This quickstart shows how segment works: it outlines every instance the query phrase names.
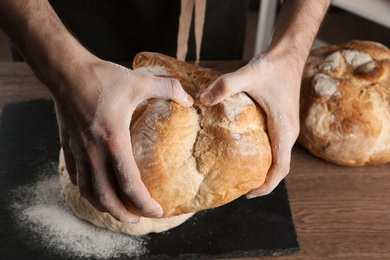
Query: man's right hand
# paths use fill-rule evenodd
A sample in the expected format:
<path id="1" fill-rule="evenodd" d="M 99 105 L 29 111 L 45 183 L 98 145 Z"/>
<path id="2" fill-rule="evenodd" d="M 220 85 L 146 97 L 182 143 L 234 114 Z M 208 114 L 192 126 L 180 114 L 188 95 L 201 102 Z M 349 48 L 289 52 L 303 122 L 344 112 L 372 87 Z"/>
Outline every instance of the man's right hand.
<path id="1" fill-rule="evenodd" d="M 60 87 L 55 96 L 56 109 L 60 132 L 61 142 L 64 152 L 67 167 L 72 183 L 78 186 L 81 194 L 98 210 L 110 213 L 117 220 L 127 222 L 137 222 L 139 217 L 128 211 L 118 196 L 118 188 L 138 210 L 147 216 L 154 217 L 160 217 L 163 213 L 160 205 L 150 197 L 149 193 L 142 181 L 133 154 L 129 128 L 133 112 L 139 103 L 150 98 L 170 99 L 186 107 L 191 106 L 193 102 L 192 98 L 185 92 L 177 80 L 165 78 L 159 78 L 138 73 L 118 65 L 96 59 L 96 61 L 81 67 L 70 82 Z"/>

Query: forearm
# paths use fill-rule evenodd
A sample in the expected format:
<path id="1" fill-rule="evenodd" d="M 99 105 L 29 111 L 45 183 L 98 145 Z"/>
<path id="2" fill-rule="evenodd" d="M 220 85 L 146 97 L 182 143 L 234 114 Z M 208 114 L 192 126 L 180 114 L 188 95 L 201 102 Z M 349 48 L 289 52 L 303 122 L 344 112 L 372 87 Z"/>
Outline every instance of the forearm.
<path id="1" fill-rule="evenodd" d="M 290 57 L 296 61 L 298 67 L 302 69 L 311 48 L 312 44 L 324 17 L 331 2 L 331 0 L 320 0 L 316 1 L 308 0 L 284 0 L 276 21 L 274 34 L 270 45 L 268 51 L 283 57 Z"/>
<path id="2" fill-rule="evenodd" d="M 47 0 L 34 0 L 26 1 L 2 0 L 0 3 L 0 25 L 19 50 L 38 78 L 49 87 L 52 92 L 58 92 L 62 82 L 68 81 L 67 77 L 80 66 L 80 61 L 93 57 L 69 32 L 62 23 L 50 5 Z"/>

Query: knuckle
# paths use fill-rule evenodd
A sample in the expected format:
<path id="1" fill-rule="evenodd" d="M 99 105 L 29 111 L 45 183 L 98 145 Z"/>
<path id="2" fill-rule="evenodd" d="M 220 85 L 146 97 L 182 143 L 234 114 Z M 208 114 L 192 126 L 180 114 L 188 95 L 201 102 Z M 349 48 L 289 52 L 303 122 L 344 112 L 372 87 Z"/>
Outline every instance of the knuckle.
<path id="1" fill-rule="evenodd" d="M 136 191 L 136 186 L 134 182 L 126 181 L 124 181 L 120 183 L 120 186 L 122 190 L 127 196 L 132 197 L 133 197 L 133 196 Z"/>
<path id="2" fill-rule="evenodd" d="M 112 151 L 116 151 L 118 148 L 120 144 L 120 140 L 122 135 L 124 135 L 119 132 L 119 130 L 114 127 L 107 127 L 103 125 L 92 125 L 88 131 L 88 136 L 84 143 L 85 143 L 85 147 L 91 147 L 102 146 L 106 148 L 107 150 Z"/>
<path id="3" fill-rule="evenodd" d="M 179 82 L 177 79 L 174 79 L 170 78 L 165 80 L 165 91 L 167 95 L 172 96 L 180 96 L 181 92 L 182 92 L 180 83 Z"/>
<path id="4" fill-rule="evenodd" d="M 217 90 L 218 94 L 225 94 L 230 93 L 230 92 L 232 88 L 232 83 L 230 77 L 226 76 L 222 76 L 220 79 L 218 87 L 216 90 Z"/>
<path id="5" fill-rule="evenodd" d="M 285 156 L 276 160 L 274 168 L 275 170 L 276 175 L 283 176 L 287 175 L 290 170 L 290 158 L 287 156 Z"/>
<path id="6" fill-rule="evenodd" d="M 100 122 L 95 122 L 91 124 L 91 125 L 86 131 L 86 133 L 89 139 L 101 141 L 105 139 L 112 134 L 112 129 L 111 131 L 109 126 L 108 128 L 108 123 Z"/>
<path id="7" fill-rule="evenodd" d="M 112 133 L 110 133 L 110 134 L 106 136 L 102 142 L 103 147 L 107 150 L 109 154 L 115 158 L 115 160 L 121 160 L 122 157 L 125 152 L 122 147 L 126 139 L 122 138 L 121 137 L 120 135 Z M 130 138 L 129 136 L 127 139 Z"/>
<path id="8" fill-rule="evenodd" d="M 288 122 L 289 123 L 287 123 L 289 127 L 288 126 L 289 131 L 288 132 L 290 136 L 289 136 L 293 142 L 297 139 L 300 129 L 299 116 L 297 116 L 294 114 L 292 115 L 291 115 L 287 118 Z"/>

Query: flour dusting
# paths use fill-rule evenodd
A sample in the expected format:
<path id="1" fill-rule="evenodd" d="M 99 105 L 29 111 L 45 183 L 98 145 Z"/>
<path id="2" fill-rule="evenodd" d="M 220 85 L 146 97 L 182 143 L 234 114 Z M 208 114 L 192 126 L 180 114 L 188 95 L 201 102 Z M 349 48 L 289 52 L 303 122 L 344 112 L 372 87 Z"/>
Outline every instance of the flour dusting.
<path id="1" fill-rule="evenodd" d="M 11 194 L 13 202 L 11 208 L 15 219 L 19 226 L 27 236 L 36 238 L 33 243 L 42 248 L 50 249 L 54 252 L 78 258 L 89 258 L 104 259 L 122 256 L 131 257 L 135 257 L 146 253 L 145 242 L 143 237 L 134 237 L 101 229 L 94 226 L 75 217 L 71 211 L 66 205 L 60 193 L 61 189 L 58 175 L 57 174 L 57 163 L 51 163 L 43 169 L 37 181 L 33 183 L 14 189 Z"/>

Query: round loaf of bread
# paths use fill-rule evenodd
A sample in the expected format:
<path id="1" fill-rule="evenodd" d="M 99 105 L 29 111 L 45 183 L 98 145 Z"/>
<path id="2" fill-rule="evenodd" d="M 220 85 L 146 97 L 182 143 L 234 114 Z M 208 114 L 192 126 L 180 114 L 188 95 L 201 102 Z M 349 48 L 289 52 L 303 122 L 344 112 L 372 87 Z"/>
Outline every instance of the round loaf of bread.
<path id="1" fill-rule="evenodd" d="M 390 162 L 390 51 L 387 47 L 377 43 L 368 41 L 352 41 L 343 44 L 326 46 L 312 51 L 306 64 L 302 80 L 300 118 L 301 131 L 298 140 L 305 147 L 313 154 L 330 162 L 347 166 L 353 166 L 370 165 Z"/>
<path id="2" fill-rule="evenodd" d="M 199 94 L 221 75 L 213 70 L 201 68 L 158 53 L 142 52 L 135 57 L 133 64 L 134 71 L 154 76 L 173 78 L 179 80 L 182 86 L 194 99 L 194 106 L 186 108 L 172 101 L 157 99 L 150 99 L 139 105 L 133 114 L 130 130 L 134 157 L 140 172 L 143 181 L 151 195 L 163 208 L 163 218 L 194 212 L 223 205 L 236 199 L 263 184 L 271 164 L 272 159 L 270 144 L 267 132 L 266 116 L 261 108 L 257 105 L 244 93 L 239 93 L 214 106 L 206 107 L 199 102 Z M 123 194 L 118 192 L 128 210 L 141 216 L 142 215 Z"/>
<path id="3" fill-rule="evenodd" d="M 132 139 L 134 156 L 141 174 L 142 179 L 152 196 L 163 208 L 163 217 L 167 217 L 217 207 L 227 203 L 258 187 L 263 184 L 271 164 L 271 150 L 267 130 L 265 113 L 244 93 L 239 93 L 214 106 L 208 107 L 201 104 L 199 100 L 199 94 L 213 82 L 219 76 L 217 72 L 189 64 L 161 54 L 143 52 L 136 56 L 133 63 L 133 70 L 156 76 L 174 78 L 179 80 L 184 89 L 194 98 L 194 105 L 189 108 L 185 108 L 174 102 L 158 99 L 149 100 L 146 104 L 139 106 L 133 117 L 130 131 Z M 123 198 L 129 211 L 137 211 L 130 202 Z"/>

